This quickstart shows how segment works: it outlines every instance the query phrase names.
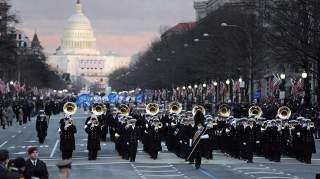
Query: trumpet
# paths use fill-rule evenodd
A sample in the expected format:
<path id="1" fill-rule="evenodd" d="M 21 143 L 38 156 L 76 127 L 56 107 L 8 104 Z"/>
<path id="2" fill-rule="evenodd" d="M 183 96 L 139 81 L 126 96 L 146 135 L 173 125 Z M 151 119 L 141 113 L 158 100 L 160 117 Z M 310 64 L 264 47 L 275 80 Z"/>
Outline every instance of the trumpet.
<path id="1" fill-rule="evenodd" d="M 90 129 L 92 130 L 94 127 L 99 126 L 99 122 L 96 118 L 95 120 L 92 120 L 92 125 L 91 123 Z"/>
<path id="2" fill-rule="evenodd" d="M 198 111 L 202 113 L 204 116 L 206 112 L 204 107 L 200 105 L 197 105 L 193 107 L 192 112 L 193 116 L 195 116 L 195 115 Z"/>
<path id="3" fill-rule="evenodd" d="M 262 109 L 258 106 L 251 106 L 248 111 L 249 116 L 254 116 L 256 118 L 260 118 L 261 117 L 263 113 Z"/>
<path id="4" fill-rule="evenodd" d="M 75 103 L 71 102 L 66 102 L 68 103 L 65 103 L 63 107 L 63 111 L 68 115 L 72 115 L 76 113 L 77 109 L 77 105 Z"/>
<path id="5" fill-rule="evenodd" d="M 231 109 L 229 105 L 223 104 L 219 106 L 218 115 L 221 117 L 229 117 L 231 114 Z"/>
<path id="6" fill-rule="evenodd" d="M 73 120 L 72 119 L 69 119 L 64 121 L 65 122 L 65 126 L 68 125 L 73 125 Z"/>
<path id="7" fill-rule="evenodd" d="M 146 107 L 146 113 L 152 116 L 154 116 L 158 114 L 160 110 L 159 107 L 159 105 L 155 103 L 149 103 Z"/>
<path id="8" fill-rule="evenodd" d="M 178 114 L 181 113 L 182 109 L 182 104 L 178 102 L 173 102 L 169 104 L 169 112 L 172 113 Z"/>

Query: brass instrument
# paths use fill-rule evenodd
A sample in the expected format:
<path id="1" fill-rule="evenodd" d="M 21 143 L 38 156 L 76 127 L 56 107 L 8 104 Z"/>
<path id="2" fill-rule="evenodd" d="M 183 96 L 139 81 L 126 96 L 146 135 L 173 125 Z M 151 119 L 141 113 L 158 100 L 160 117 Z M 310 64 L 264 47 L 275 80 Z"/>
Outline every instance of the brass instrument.
<path id="1" fill-rule="evenodd" d="M 106 111 L 106 107 L 102 104 L 94 104 L 92 108 L 92 113 L 98 116 L 102 115 Z"/>
<path id="2" fill-rule="evenodd" d="M 231 114 L 231 110 L 230 106 L 226 104 L 222 104 L 221 106 L 220 104 L 218 111 L 218 115 L 221 117 L 229 117 Z"/>
<path id="3" fill-rule="evenodd" d="M 169 104 L 169 112 L 172 113 L 178 114 L 181 113 L 182 109 L 182 104 L 178 102 L 173 102 Z"/>
<path id="4" fill-rule="evenodd" d="M 154 116 L 158 114 L 160 110 L 159 105 L 155 103 L 149 103 L 146 107 L 146 113 L 152 116 Z"/>
<path id="5" fill-rule="evenodd" d="M 94 119 L 96 120 L 92 120 L 92 125 L 91 123 L 90 129 L 92 130 L 94 127 L 99 126 L 99 122 L 98 119 Z"/>
<path id="6" fill-rule="evenodd" d="M 279 108 L 277 114 L 278 117 L 283 120 L 289 119 L 291 115 L 291 111 L 289 107 L 285 106 L 283 106 Z"/>
<path id="7" fill-rule="evenodd" d="M 73 120 L 72 119 L 69 119 L 64 121 L 65 122 L 65 126 L 68 125 L 73 125 Z"/>
<path id="8" fill-rule="evenodd" d="M 204 116 L 206 112 L 204 107 L 200 105 L 197 105 L 193 107 L 192 112 L 193 116 L 195 116 L 195 115 L 199 110 Z"/>
<path id="9" fill-rule="evenodd" d="M 262 109 L 258 106 L 251 106 L 248 111 L 248 115 L 250 116 L 254 116 L 256 118 L 260 118 L 263 114 L 263 113 Z"/>
<path id="10" fill-rule="evenodd" d="M 153 126 L 155 126 L 155 129 L 161 129 L 163 126 L 162 122 L 158 121 L 157 121 L 153 123 Z"/>
<path id="11" fill-rule="evenodd" d="M 77 105 L 75 103 L 71 102 L 66 102 L 68 103 L 65 103 L 63 107 L 63 111 L 68 115 L 72 115 L 76 113 L 77 109 Z"/>
<path id="12" fill-rule="evenodd" d="M 126 116 L 128 116 L 130 112 L 130 110 L 129 106 L 125 105 L 126 104 L 121 104 L 119 108 L 119 110 L 121 113 L 122 114 Z"/>

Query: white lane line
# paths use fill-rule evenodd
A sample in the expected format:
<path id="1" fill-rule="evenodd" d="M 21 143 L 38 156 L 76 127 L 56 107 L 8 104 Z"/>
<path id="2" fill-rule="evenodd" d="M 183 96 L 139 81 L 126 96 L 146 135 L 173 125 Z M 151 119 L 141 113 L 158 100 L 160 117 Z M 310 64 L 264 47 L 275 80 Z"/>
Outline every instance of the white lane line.
<path id="1" fill-rule="evenodd" d="M 294 176 L 296 177 L 286 177 L 274 176 L 270 176 L 268 177 L 260 177 L 257 179 L 299 179 L 299 177 Z"/>
<path id="2" fill-rule="evenodd" d="M 147 170 L 139 170 L 140 172 L 145 173 L 166 173 L 173 172 L 177 172 L 177 170 L 165 170 L 159 171 L 151 170 L 153 171 L 149 170 L 151 171 Z"/>
<path id="3" fill-rule="evenodd" d="M 20 129 L 18 132 L 19 134 L 23 132 L 21 131 Z"/>
<path id="4" fill-rule="evenodd" d="M 0 146 L 1 149 L 8 141 L 4 141 L 6 142 L 3 142 Z"/>
<path id="5" fill-rule="evenodd" d="M 52 150 L 51 155 L 50 153 L 50 158 L 53 158 L 54 154 L 59 142 L 61 141 L 58 139 L 57 140 L 55 144 L 53 149 Z"/>
<path id="6" fill-rule="evenodd" d="M 160 166 L 140 166 L 142 165 L 138 166 L 140 165 L 135 165 L 135 167 L 140 168 L 172 168 L 173 166 L 172 165 Z"/>
<path id="7" fill-rule="evenodd" d="M 174 177 L 185 176 L 182 174 L 177 174 L 173 175 L 144 175 L 144 177 Z"/>
<path id="8" fill-rule="evenodd" d="M 14 138 L 17 136 L 14 135 L 10 137 Z"/>
<path id="9" fill-rule="evenodd" d="M 111 162 L 105 163 L 99 162 L 101 163 L 96 162 L 88 163 L 89 162 L 86 162 L 82 163 L 72 163 L 72 166 L 81 166 L 96 165 L 107 165 L 122 164 L 128 164 L 131 162 Z M 51 167 L 56 167 L 56 164 L 49 164 L 46 166 Z"/>
<path id="10" fill-rule="evenodd" d="M 282 172 L 276 172 L 278 173 L 271 171 L 268 172 L 267 170 L 266 172 L 262 171 L 257 171 L 255 172 L 247 172 L 244 174 L 268 174 L 279 175 L 283 175 L 286 173 Z"/>

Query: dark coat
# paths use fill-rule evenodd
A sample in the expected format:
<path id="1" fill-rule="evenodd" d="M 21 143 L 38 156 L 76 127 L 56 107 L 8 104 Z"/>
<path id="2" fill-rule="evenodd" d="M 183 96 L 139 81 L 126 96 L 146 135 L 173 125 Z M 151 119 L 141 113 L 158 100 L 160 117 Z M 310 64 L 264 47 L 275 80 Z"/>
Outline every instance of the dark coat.
<path id="1" fill-rule="evenodd" d="M 75 150 L 75 139 L 74 134 L 77 133 L 77 130 L 75 126 L 73 125 L 69 126 L 66 131 L 64 128 L 65 126 L 65 119 L 61 119 L 60 122 L 60 150 L 63 151 L 71 151 Z"/>
<path id="2" fill-rule="evenodd" d="M 46 137 L 47 135 L 47 130 L 48 126 L 46 117 L 45 116 L 43 120 L 42 121 L 40 116 L 37 116 L 36 124 L 36 128 L 38 135 L 38 137 Z"/>
<path id="3" fill-rule="evenodd" d="M 27 179 L 31 179 L 33 177 L 37 177 L 41 179 L 48 179 L 48 172 L 46 164 L 42 161 L 38 159 L 35 167 L 29 158 L 26 162 L 25 178 Z"/>
<path id="4" fill-rule="evenodd" d="M 243 142 L 246 144 L 244 146 L 246 151 L 248 152 L 252 152 L 252 154 L 255 150 L 255 131 L 254 127 L 247 126 L 245 129 L 245 133 L 244 131 L 245 137 Z"/>
<path id="5" fill-rule="evenodd" d="M 101 150 L 100 141 L 101 127 L 99 126 L 93 126 L 91 122 L 91 124 L 88 124 L 88 122 L 90 119 L 89 117 L 86 122 L 86 126 L 85 131 L 88 135 L 87 146 L 87 150 Z"/>

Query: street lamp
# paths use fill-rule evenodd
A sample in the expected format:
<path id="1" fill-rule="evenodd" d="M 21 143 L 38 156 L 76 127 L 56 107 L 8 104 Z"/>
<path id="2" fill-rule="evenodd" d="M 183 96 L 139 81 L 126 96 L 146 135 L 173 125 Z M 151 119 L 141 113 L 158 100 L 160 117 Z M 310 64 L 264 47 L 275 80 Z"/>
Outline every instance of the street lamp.
<path id="1" fill-rule="evenodd" d="M 204 87 L 202 88 L 206 88 L 207 86 L 205 82 L 202 86 Z"/>
<path id="2" fill-rule="evenodd" d="M 308 75 L 306 72 L 303 72 L 301 75 L 303 79 L 306 79 Z"/>
<path id="3" fill-rule="evenodd" d="M 186 42 L 184 45 L 184 47 L 188 47 L 189 46 Z"/>
<path id="4" fill-rule="evenodd" d="M 204 33 L 203 35 L 204 37 L 208 37 L 210 35 L 208 33 Z"/>
<path id="5" fill-rule="evenodd" d="M 216 81 L 213 83 L 215 87 L 216 85 L 217 87 L 218 83 Z"/>
<path id="6" fill-rule="evenodd" d="M 192 86 L 190 85 L 189 84 L 188 89 L 192 89 Z"/>
<path id="7" fill-rule="evenodd" d="M 224 22 L 225 23 L 221 23 L 221 26 L 224 27 L 230 26 L 228 24 Z"/>
<path id="8" fill-rule="evenodd" d="M 197 38 L 193 40 L 195 41 L 193 42 L 197 42 L 201 41 Z"/>
<path id="9" fill-rule="evenodd" d="M 181 88 L 184 90 L 187 88 L 184 86 Z"/>
<path id="10" fill-rule="evenodd" d="M 283 81 L 286 77 L 286 76 L 283 72 L 281 75 L 280 73 L 280 77 Z"/>
<path id="11" fill-rule="evenodd" d="M 228 78 L 226 81 L 227 86 L 228 85 L 230 84 L 230 80 Z"/>
<path id="12" fill-rule="evenodd" d="M 178 87 L 176 88 L 177 92 L 180 88 Z"/>
<path id="13" fill-rule="evenodd" d="M 161 60 L 161 58 L 157 58 L 157 61 L 160 62 Z"/>
<path id="14" fill-rule="evenodd" d="M 196 85 L 195 83 L 194 88 L 197 89 L 198 87 L 197 83 Z"/>
<path id="15" fill-rule="evenodd" d="M 243 81 L 241 77 L 240 76 L 239 81 L 241 83 Z"/>

